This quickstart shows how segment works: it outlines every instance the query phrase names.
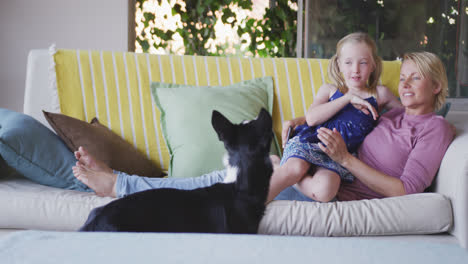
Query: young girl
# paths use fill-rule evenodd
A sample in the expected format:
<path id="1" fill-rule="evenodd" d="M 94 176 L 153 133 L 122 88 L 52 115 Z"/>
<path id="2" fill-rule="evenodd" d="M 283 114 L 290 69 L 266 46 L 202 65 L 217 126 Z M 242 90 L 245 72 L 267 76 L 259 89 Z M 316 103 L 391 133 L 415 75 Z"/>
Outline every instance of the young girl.
<path id="1" fill-rule="evenodd" d="M 280 165 L 272 175 L 268 200 L 277 199 L 288 199 L 281 195 L 277 196 L 282 190 L 297 183 L 304 195 L 317 201 L 327 202 L 334 198 L 339 188 L 341 180 L 349 182 L 353 181 L 353 177 L 349 172 L 333 161 L 319 148 L 320 138 L 317 132 L 319 128 L 324 127 L 338 131 L 343 137 L 350 152 L 355 152 L 365 137 L 373 128 L 378 115 L 377 109 L 397 107 L 401 105 L 396 98 L 386 87 L 377 85 L 382 69 L 382 62 L 376 51 L 376 46 L 373 40 L 365 33 L 352 33 L 340 40 L 337 45 L 337 52 L 331 59 L 328 69 L 329 76 L 334 84 L 325 84 L 320 88 L 314 101 L 303 118 L 305 123 L 296 127 L 293 132 L 294 137 L 287 142 Z M 304 181 L 308 186 L 300 186 L 303 178 L 313 174 L 313 180 Z M 284 135 L 291 123 L 285 122 L 283 129 L 283 143 L 287 140 Z"/>

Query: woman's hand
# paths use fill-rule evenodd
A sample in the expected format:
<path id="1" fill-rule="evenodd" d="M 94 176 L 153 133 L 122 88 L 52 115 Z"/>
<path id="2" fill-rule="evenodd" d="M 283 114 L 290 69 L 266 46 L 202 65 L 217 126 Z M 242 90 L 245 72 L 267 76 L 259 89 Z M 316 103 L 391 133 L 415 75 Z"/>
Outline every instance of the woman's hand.
<path id="1" fill-rule="evenodd" d="M 367 101 L 358 96 L 354 95 L 350 95 L 351 97 L 350 102 L 354 107 L 368 115 L 369 114 L 371 113 L 373 117 L 374 120 L 377 120 L 378 114 L 378 113 L 374 107 Z"/>
<path id="2" fill-rule="evenodd" d="M 318 137 L 321 141 L 319 144 L 320 149 L 324 152 L 333 160 L 341 165 L 343 165 L 347 160 L 352 155 L 348 152 L 346 144 L 343 139 L 340 133 L 335 128 L 332 130 L 322 127 L 318 129 Z"/>
<path id="3" fill-rule="evenodd" d="M 283 148 L 285 147 L 286 143 L 288 140 L 288 131 L 290 127 L 292 131 L 294 129 L 297 127 L 297 126 L 305 123 L 305 117 L 300 117 L 291 120 L 285 121 L 283 122 L 282 131 L 282 142 Z"/>

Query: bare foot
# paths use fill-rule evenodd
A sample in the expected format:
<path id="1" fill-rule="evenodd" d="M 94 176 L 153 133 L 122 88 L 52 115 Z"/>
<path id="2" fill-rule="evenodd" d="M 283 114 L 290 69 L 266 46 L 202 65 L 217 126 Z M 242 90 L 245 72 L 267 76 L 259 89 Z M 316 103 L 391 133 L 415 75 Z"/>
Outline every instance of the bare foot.
<path id="1" fill-rule="evenodd" d="M 84 165 L 88 168 L 94 171 L 102 171 L 110 173 L 113 173 L 113 170 L 106 165 L 105 163 L 95 158 L 90 154 L 88 153 L 86 149 L 80 146 L 78 150 L 74 152 L 75 157 L 79 162 L 80 163 Z"/>
<path id="2" fill-rule="evenodd" d="M 72 166 L 73 173 L 76 178 L 95 191 L 98 196 L 107 197 L 116 197 L 115 186 L 117 175 L 111 172 L 92 170 L 87 166 L 77 161 L 76 166 Z"/>
<path id="3" fill-rule="evenodd" d="M 280 160 L 279 156 L 275 155 L 270 155 L 270 159 L 272 163 L 273 167 L 274 170 L 278 168 L 280 165 L 281 158 Z"/>

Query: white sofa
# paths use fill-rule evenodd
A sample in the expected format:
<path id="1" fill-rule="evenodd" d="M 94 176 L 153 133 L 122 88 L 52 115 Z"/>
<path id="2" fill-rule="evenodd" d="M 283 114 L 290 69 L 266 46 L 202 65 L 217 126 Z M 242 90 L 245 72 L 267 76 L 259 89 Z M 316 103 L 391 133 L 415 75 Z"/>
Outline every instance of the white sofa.
<path id="1" fill-rule="evenodd" d="M 435 194 L 423 194 L 393 198 L 352 202 L 338 202 L 326 204 L 316 204 L 309 206 L 310 211 L 303 211 L 304 207 L 298 202 L 288 202 L 278 201 L 269 206 L 266 217 L 262 223 L 260 232 L 267 234 L 292 235 L 338 236 L 358 235 L 362 239 L 373 239 L 412 242 L 425 242 L 429 241 L 459 245 L 464 248 L 468 248 L 468 112 L 450 111 L 446 119 L 457 127 L 457 136 L 449 148 L 443 160 L 436 179 Z M 27 229 L 69 231 L 76 230 L 84 221 L 91 209 L 109 202 L 111 198 L 98 197 L 93 194 L 54 188 L 37 184 L 21 177 L 0 177 L 0 235 L 5 235 L 15 231 Z M 24 113 L 32 116 L 50 128 L 41 111 L 54 111 L 49 81 L 50 57 L 48 50 L 34 50 L 29 53 L 27 72 L 24 109 Z M 444 219 L 436 223 L 435 229 L 444 231 L 436 234 L 429 234 L 427 223 L 441 215 Z M 364 218 L 353 218 L 356 213 L 364 213 Z M 346 217 L 359 221 L 354 223 Z M 368 223 L 358 223 L 362 220 Z M 290 218 L 293 213 L 296 217 Z M 339 227 L 337 223 L 344 224 Z M 417 227 L 422 226 L 422 231 Z"/>

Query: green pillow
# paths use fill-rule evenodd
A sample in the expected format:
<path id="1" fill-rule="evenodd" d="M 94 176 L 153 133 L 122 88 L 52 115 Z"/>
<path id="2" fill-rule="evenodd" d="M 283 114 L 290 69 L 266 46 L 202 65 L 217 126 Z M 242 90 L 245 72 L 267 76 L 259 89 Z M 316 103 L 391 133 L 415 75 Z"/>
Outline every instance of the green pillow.
<path id="1" fill-rule="evenodd" d="M 256 118 L 262 107 L 272 113 L 273 103 L 273 81 L 271 77 L 262 77 L 227 86 L 195 86 L 153 82 L 151 88 L 154 100 L 161 113 L 161 122 L 163 134 L 171 156 L 168 177 L 193 177 L 202 175 L 216 170 L 220 170 L 224 168 L 222 160 L 225 152 L 224 146 L 219 140 L 211 124 L 212 111 L 217 110 L 227 117 L 231 122 L 236 123 Z M 271 153 L 279 155 L 281 151 L 275 137 L 271 149 Z"/>

